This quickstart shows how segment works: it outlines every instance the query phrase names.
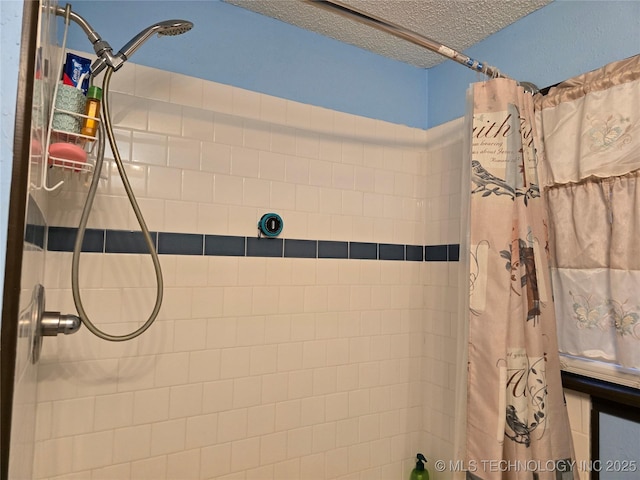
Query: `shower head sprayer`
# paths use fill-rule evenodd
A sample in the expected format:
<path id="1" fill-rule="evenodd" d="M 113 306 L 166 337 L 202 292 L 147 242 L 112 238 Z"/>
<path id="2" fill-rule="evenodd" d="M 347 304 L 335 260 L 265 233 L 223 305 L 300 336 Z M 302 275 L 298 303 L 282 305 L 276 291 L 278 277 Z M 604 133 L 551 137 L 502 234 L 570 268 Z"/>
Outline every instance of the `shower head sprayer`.
<path id="1" fill-rule="evenodd" d="M 67 4 L 65 8 L 59 7 L 49 7 L 57 16 L 61 16 L 72 20 L 82 28 L 91 43 L 98 58 L 91 66 L 91 75 L 96 76 L 107 66 L 111 67 L 114 71 L 118 70 L 129 57 L 149 38 L 155 33 L 161 36 L 174 36 L 187 32 L 193 27 L 193 23 L 185 20 L 168 20 L 157 23 L 145 29 L 133 38 L 115 55 L 109 43 L 103 40 L 99 35 L 84 18 L 71 10 L 71 5 Z"/>
<path id="2" fill-rule="evenodd" d="M 114 71 L 118 70 L 143 43 L 156 33 L 160 36 L 175 36 L 187 32 L 193 27 L 193 23 L 185 20 L 169 20 L 157 23 L 143 30 L 122 47 L 118 53 L 114 55 L 110 46 L 105 42 L 101 40 L 93 45 L 99 58 L 94 62 L 91 68 L 92 75 L 97 75 L 107 66 L 111 67 Z M 104 44 L 107 48 L 102 47 L 99 54 L 96 44 Z"/>
<path id="3" fill-rule="evenodd" d="M 156 33 L 160 36 L 172 36 L 179 35 L 188 31 L 193 27 L 193 23 L 185 20 L 168 20 L 154 24 L 138 34 L 133 38 L 124 46 L 120 50 L 116 55 L 125 61 L 147 40 L 154 34 Z"/>

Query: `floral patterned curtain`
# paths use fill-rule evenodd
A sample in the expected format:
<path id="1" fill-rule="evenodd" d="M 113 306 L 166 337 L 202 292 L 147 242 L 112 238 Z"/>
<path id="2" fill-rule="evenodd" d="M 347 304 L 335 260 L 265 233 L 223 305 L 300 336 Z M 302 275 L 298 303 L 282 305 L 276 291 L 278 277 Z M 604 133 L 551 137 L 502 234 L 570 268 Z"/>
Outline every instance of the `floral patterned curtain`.
<path id="1" fill-rule="evenodd" d="M 567 81 L 550 90 L 547 96 L 537 98 L 537 123 L 544 136 L 545 160 L 541 165 L 542 186 L 549 205 L 552 261 L 552 275 L 558 321 L 559 348 L 563 353 L 600 360 L 633 369 L 640 369 L 640 86 L 640 55 L 609 65 Z"/>
<path id="2" fill-rule="evenodd" d="M 540 194 L 537 167 L 539 159 L 539 140 L 534 120 L 533 99 L 510 79 L 494 79 L 472 85 L 470 95 L 473 100 L 470 215 L 470 276 L 467 429 L 467 477 L 473 479 L 577 479 L 571 436 L 561 383 L 555 319 L 548 265 L 548 244 L 545 200 Z"/>

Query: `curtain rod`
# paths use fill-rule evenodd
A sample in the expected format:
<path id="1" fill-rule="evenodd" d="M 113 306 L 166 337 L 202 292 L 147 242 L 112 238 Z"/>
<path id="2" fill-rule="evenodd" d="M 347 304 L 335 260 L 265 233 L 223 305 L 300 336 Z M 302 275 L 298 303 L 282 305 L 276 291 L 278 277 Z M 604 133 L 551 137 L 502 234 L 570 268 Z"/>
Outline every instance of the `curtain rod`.
<path id="1" fill-rule="evenodd" d="M 386 32 L 439 54 L 477 72 L 482 73 L 492 78 L 511 78 L 500 72 L 497 68 L 469 57 L 451 48 L 417 33 L 370 14 L 337 0 L 302 0 L 308 3 Z M 538 92 L 538 88 L 530 82 L 518 82 L 528 91 Z"/>

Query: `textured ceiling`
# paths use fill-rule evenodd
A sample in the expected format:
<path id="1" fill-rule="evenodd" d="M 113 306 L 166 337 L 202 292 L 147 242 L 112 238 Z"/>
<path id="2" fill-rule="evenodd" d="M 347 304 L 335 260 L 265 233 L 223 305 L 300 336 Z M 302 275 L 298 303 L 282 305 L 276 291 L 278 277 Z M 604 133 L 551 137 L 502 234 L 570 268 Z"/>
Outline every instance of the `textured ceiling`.
<path id="1" fill-rule="evenodd" d="M 342 0 L 342 3 L 405 28 L 461 52 L 492 34 L 547 4 L 553 0 Z M 418 67 L 428 68 L 442 62 L 445 58 L 424 48 L 332 12 L 327 11 L 302 0 L 225 0 L 226 2 L 338 40 Z"/>

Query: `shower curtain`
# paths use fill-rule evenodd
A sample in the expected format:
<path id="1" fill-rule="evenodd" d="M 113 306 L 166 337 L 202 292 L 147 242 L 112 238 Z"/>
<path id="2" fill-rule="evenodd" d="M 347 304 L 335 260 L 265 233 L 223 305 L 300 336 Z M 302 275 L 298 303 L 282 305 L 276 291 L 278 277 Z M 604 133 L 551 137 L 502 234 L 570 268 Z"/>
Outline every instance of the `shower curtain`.
<path id="1" fill-rule="evenodd" d="M 532 97 L 512 80 L 502 78 L 473 84 L 469 93 L 472 136 L 471 151 L 469 262 L 470 285 L 468 339 L 468 370 L 466 454 L 467 479 L 575 479 L 572 441 L 561 383 L 555 319 L 548 265 L 547 221 L 545 217 L 544 198 L 540 196 L 537 166 L 541 155 L 535 122 Z"/>
<path id="2" fill-rule="evenodd" d="M 567 81 L 550 90 L 547 96 L 537 98 L 537 122 L 543 131 L 546 161 L 541 165 L 541 184 L 549 205 L 551 232 L 552 272 L 558 322 L 559 345 L 561 352 L 617 364 L 627 368 L 640 369 L 640 224 L 640 55 L 609 65 Z"/>

